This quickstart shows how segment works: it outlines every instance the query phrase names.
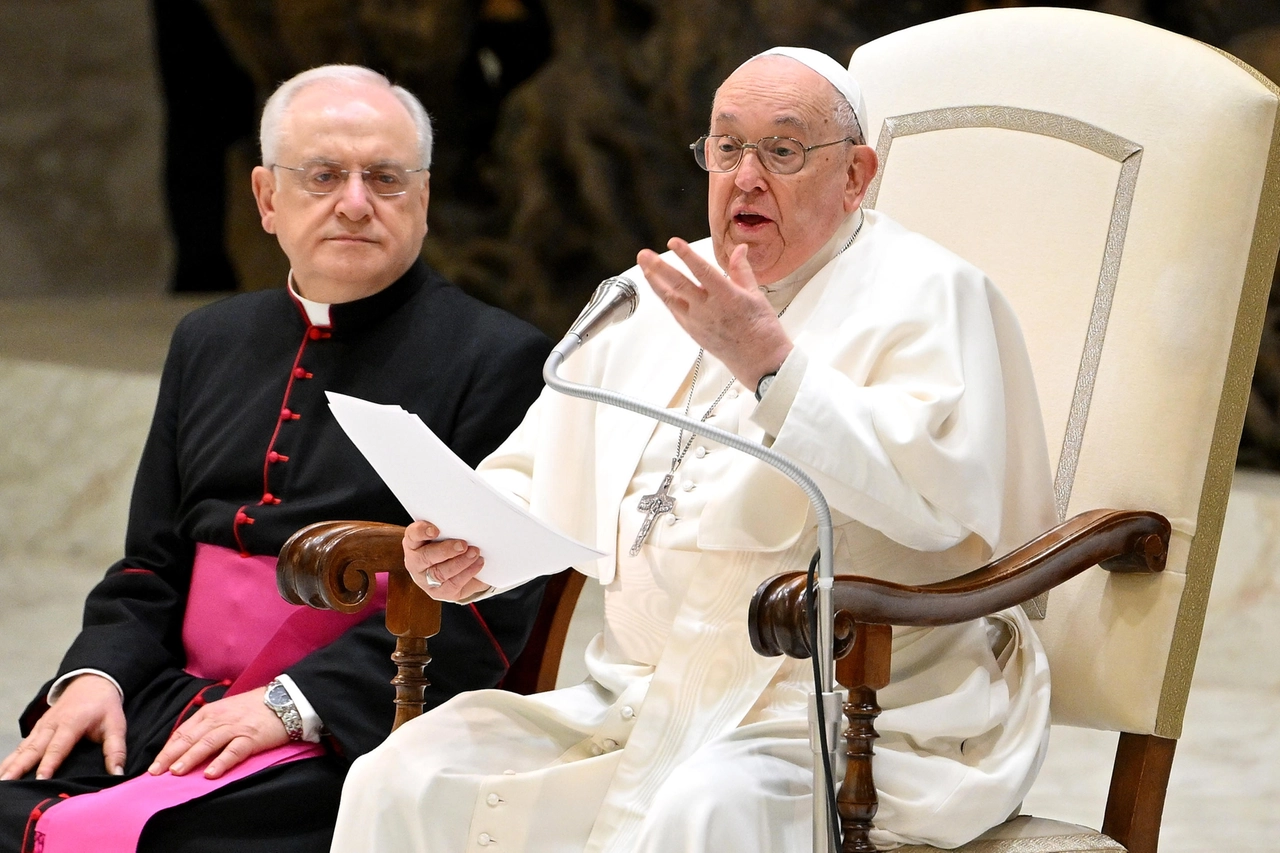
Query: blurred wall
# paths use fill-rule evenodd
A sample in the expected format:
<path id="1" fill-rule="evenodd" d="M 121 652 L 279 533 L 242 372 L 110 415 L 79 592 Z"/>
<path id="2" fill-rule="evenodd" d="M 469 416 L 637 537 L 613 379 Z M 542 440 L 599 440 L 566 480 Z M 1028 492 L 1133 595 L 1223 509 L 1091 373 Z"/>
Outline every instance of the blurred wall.
<path id="1" fill-rule="evenodd" d="M 146 0 L 4 0 L 0 5 L 0 296 L 161 291 L 168 277 L 171 251 L 160 187 L 161 113 Z"/>

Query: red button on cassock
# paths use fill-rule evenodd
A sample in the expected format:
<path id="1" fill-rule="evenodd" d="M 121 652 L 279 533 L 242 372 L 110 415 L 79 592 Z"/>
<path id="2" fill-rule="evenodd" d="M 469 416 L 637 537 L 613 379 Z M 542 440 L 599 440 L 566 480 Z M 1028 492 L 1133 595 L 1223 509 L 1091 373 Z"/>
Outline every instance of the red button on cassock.
<path id="1" fill-rule="evenodd" d="M 293 370 L 293 375 L 295 378 L 302 379 L 311 378 L 311 374 L 309 374 L 304 368 L 298 367 Z"/>

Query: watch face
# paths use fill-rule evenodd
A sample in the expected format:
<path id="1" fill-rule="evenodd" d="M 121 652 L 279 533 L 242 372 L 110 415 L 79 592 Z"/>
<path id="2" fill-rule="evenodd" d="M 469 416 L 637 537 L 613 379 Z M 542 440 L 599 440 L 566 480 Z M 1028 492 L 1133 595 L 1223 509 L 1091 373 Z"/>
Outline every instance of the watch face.
<path id="1" fill-rule="evenodd" d="M 268 692 L 265 697 L 268 703 L 274 707 L 284 706 L 288 703 L 290 698 L 287 690 L 282 684 L 275 684 Z"/>
<path id="2" fill-rule="evenodd" d="M 776 377 L 776 374 L 765 374 L 758 382 L 755 396 L 759 401 L 767 391 L 769 387 Z"/>

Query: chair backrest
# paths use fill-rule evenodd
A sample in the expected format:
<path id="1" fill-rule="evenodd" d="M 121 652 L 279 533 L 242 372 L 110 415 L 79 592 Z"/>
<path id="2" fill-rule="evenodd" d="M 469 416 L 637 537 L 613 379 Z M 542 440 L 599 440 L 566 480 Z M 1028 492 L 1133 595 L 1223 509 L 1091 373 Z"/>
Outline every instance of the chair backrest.
<path id="1" fill-rule="evenodd" d="M 1060 517 L 1099 507 L 1154 510 L 1170 518 L 1174 531 L 1167 571 L 1156 577 L 1114 576 L 1095 568 L 1053 593 L 1038 630 L 1049 652 L 1054 680 L 1054 720 L 1058 723 L 1176 738 L 1180 733 L 1280 231 L 1280 139 L 1277 89 L 1252 70 L 1208 46 L 1128 19 L 1078 10 L 1014 7 L 962 15 L 905 30 L 862 46 L 850 65 L 863 87 L 869 111 L 868 140 L 880 153 L 880 172 L 866 202 L 982 267 L 1006 294 L 1020 317 L 1038 382 Z"/>

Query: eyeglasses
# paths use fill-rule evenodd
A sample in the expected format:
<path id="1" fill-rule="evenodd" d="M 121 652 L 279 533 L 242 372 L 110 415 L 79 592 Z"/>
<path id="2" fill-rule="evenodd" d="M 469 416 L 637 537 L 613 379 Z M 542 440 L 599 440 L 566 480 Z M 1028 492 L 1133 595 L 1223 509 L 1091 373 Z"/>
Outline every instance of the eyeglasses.
<path id="1" fill-rule="evenodd" d="M 770 172 L 782 175 L 794 174 L 805 166 L 807 152 L 817 149 L 845 143 L 856 143 L 855 139 L 848 137 L 831 142 L 808 146 L 795 139 L 786 137 L 764 137 L 753 143 L 746 143 L 733 135 L 704 135 L 690 145 L 698 165 L 707 172 L 722 173 L 734 171 L 740 164 L 746 149 L 755 149 L 760 164 Z"/>
<path id="2" fill-rule="evenodd" d="M 297 174 L 300 187 L 304 192 L 314 195 L 328 195 L 342 187 L 350 175 L 359 175 L 368 191 L 375 195 L 386 198 L 404 195 L 409 189 L 410 175 L 425 171 L 425 167 L 414 169 L 406 169 L 394 163 L 380 164 L 360 170 L 343 169 L 338 164 L 326 161 L 309 161 L 293 167 L 273 163 L 270 168 L 281 168 Z"/>

